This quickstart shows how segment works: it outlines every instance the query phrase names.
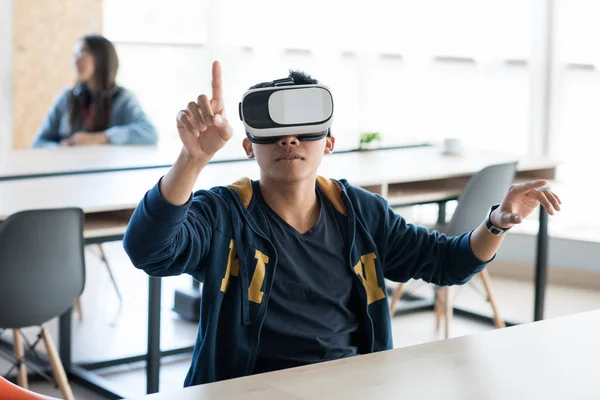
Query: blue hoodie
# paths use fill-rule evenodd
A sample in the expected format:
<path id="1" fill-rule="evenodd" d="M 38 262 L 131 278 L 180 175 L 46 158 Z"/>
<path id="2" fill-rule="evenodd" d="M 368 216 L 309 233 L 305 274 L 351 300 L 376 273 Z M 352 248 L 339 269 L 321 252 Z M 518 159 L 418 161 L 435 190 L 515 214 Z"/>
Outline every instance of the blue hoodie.
<path id="1" fill-rule="evenodd" d="M 130 91 L 120 87 L 115 87 L 119 92 L 114 98 L 112 103 L 109 127 L 103 132 L 109 137 L 111 144 L 119 145 L 132 144 L 157 144 L 158 136 L 156 129 L 146 116 L 135 97 Z M 37 148 L 57 146 L 61 140 L 67 138 L 72 132 L 69 116 L 69 98 L 73 89 L 66 89 L 57 97 L 35 135 L 32 146 Z"/>
<path id="2" fill-rule="evenodd" d="M 133 214 L 124 238 L 124 247 L 134 265 L 152 276 L 167 276 L 187 273 L 204 283 L 198 333 L 191 366 L 184 384 L 189 386 L 249 375 L 254 369 L 261 331 L 277 266 L 277 251 L 269 237 L 266 219 L 253 193 L 252 182 L 246 178 L 226 187 L 197 191 L 184 206 L 175 206 L 166 201 L 160 193 L 158 184 L 147 193 Z M 418 278 L 439 285 L 463 284 L 486 266 L 473 253 L 470 247 L 470 232 L 454 238 L 409 224 L 392 210 L 383 197 L 351 185 L 345 180 L 336 181 L 318 177 L 317 184 L 335 208 L 347 217 L 348 243 L 348 266 L 358 284 L 362 306 L 361 324 L 362 340 L 358 345 L 359 354 L 393 349 L 391 325 L 384 278 L 400 282 Z"/>

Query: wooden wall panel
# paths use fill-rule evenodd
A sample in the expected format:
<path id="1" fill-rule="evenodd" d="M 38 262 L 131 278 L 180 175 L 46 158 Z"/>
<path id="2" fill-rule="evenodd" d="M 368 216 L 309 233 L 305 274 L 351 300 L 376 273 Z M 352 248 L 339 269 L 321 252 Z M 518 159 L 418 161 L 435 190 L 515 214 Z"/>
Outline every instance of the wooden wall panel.
<path id="1" fill-rule="evenodd" d="M 32 137 L 56 96 L 64 88 L 74 83 L 75 75 L 71 62 L 73 48 L 78 38 L 88 33 L 100 33 L 102 29 L 102 0 L 13 0 L 13 56 L 12 60 L 13 82 L 13 148 L 20 149 L 29 147 Z"/>

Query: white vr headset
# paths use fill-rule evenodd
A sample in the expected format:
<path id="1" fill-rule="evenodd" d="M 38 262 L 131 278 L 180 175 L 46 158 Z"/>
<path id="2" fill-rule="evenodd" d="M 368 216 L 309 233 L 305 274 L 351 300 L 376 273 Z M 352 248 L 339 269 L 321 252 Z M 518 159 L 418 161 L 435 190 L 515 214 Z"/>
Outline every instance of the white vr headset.
<path id="1" fill-rule="evenodd" d="M 291 77 L 274 81 L 275 87 L 251 89 L 244 94 L 242 100 L 239 104 L 239 115 L 245 126 L 247 137 L 251 142 L 259 144 L 270 144 L 275 143 L 282 137 L 291 135 L 295 136 L 300 140 L 319 140 L 327 136 L 333 121 L 333 98 L 329 89 L 321 84 L 294 85 Z"/>

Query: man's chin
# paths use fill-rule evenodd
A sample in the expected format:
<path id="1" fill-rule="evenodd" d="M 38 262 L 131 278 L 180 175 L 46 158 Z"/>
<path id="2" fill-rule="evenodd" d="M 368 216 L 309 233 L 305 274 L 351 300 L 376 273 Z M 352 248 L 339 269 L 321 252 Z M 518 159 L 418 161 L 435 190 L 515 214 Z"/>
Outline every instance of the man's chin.
<path id="1" fill-rule="evenodd" d="M 304 181 L 312 177 L 314 175 L 309 171 L 304 168 L 303 169 L 289 168 L 278 170 L 274 177 L 278 181 L 282 183 L 289 184 L 299 183 Z"/>

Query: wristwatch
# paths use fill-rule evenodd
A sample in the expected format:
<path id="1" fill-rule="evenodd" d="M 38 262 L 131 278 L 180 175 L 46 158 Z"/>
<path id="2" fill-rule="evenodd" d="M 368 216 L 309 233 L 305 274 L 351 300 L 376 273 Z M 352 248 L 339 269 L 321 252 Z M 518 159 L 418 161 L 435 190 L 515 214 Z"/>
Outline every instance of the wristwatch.
<path id="1" fill-rule="evenodd" d="M 494 235 L 499 236 L 503 234 L 509 230 L 511 228 L 504 228 L 498 227 L 493 224 L 491 220 L 491 216 L 492 212 L 500 206 L 500 204 L 496 204 L 490 208 L 490 210 L 485 221 L 488 231 Z"/>

